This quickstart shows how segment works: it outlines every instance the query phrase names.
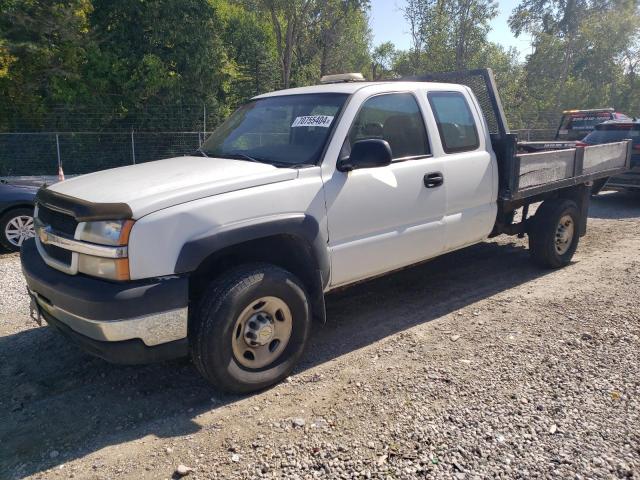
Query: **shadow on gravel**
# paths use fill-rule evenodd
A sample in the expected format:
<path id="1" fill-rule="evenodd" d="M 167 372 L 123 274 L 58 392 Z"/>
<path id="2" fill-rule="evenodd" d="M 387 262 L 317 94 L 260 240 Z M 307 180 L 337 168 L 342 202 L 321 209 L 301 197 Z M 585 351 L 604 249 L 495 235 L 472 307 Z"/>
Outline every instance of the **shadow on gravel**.
<path id="1" fill-rule="evenodd" d="M 623 219 L 640 218 L 640 192 L 621 192 L 605 191 L 596 196 L 592 197 L 589 212 L 589 217 L 601 219 Z"/>
<path id="2" fill-rule="evenodd" d="M 0 458 L 5 471 L 0 477 L 23 477 L 61 464 L 108 446 L 142 438 L 149 434 L 167 438 L 193 433 L 203 428 L 192 420 L 199 414 L 235 401 L 241 397 L 221 395 L 206 384 L 187 361 L 147 366 L 129 367 L 114 366 L 84 354 L 58 334 L 44 327 L 25 331 L 0 339 Z M 432 320 L 541 276 L 547 273 L 530 265 L 526 248 L 512 244 L 483 243 L 436 259 L 430 262 L 329 295 L 327 299 L 328 324 L 316 325 L 305 359 L 297 369 L 298 373 L 375 342 L 390 335 Z"/>

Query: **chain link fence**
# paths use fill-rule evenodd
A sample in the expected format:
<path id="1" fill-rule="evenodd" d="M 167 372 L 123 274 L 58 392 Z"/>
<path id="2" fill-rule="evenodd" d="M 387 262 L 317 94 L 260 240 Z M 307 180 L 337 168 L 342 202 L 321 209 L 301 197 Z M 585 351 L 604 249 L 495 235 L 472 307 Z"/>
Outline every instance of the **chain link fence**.
<path id="1" fill-rule="evenodd" d="M 221 110 L 214 104 L 197 103 L 174 105 L 148 105 L 133 109 L 123 109 L 118 98 L 114 98 L 112 103 L 92 108 L 79 105 L 55 105 L 45 108 L 36 104 L 14 104 L 0 107 L 0 177 L 30 177 L 57 176 L 60 166 L 66 175 L 77 175 L 110 168 L 189 154 L 194 152 L 203 142 L 208 133 L 219 123 Z"/>
<path id="2" fill-rule="evenodd" d="M 66 132 L 0 133 L 0 177 L 29 176 L 44 176 L 57 175 L 59 165 L 66 175 L 78 175 L 105 169 L 179 156 L 191 154 L 203 143 L 206 134 L 202 132 L 133 132 Z M 511 131 L 517 134 L 522 141 L 554 140 L 555 129 L 520 129 Z"/>
<path id="3" fill-rule="evenodd" d="M 60 166 L 66 174 L 77 175 L 105 169 L 193 153 L 203 143 L 205 132 L 133 132 L 70 132 L 0 133 L 0 176 L 33 176 L 56 175 Z"/>
<path id="4" fill-rule="evenodd" d="M 163 106 L 149 107 L 124 114 L 117 110 L 106 106 L 98 110 L 88 110 L 77 107 L 57 106 L 40 115 L 35 105 L 12 105 L 8 115 L 0 124 L 0 177 L 33 177 L 56 176 L 60 166 L 66 175 L 77 175 L 110 168 L 189 154 L 194 152 L 204 141 L 209 132 L 220 122 L 219 110 L 201 103 L 178 106 Z M 539 112 L 514 124 L 533 127 L 513 130 L 524 141 L 551 140 L 555 137 L 555 125 L 559 118 L 559 112 Z"/>
<path id="5" fill-rule="evenodd" d="M 553 141 L 555 137 L 557 130 L 554 128 L 531 128 L 529 129 L 512 129 L 511 132 L 517 134 L 520 141 Z"/>

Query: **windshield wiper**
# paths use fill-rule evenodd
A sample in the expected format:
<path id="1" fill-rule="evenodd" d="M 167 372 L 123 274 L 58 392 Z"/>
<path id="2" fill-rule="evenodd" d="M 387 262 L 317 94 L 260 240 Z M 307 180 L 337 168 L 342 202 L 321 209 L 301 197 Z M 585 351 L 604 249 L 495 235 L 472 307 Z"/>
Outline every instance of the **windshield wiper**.
<path id="1" fill-rule="evenodd" d="M 229 153 L 231 154 L 220 155 L 222 158 L 239 159 L 250 161 L 256 163 L 272 163 L 267 160 L 254 157 L 248 155 L 243 153 Z"/>
<path id="2" fill-rule="evenodd" d="M 312 164 L 306 163 L 291 164 L 286 162 L 283 162 L 255 157 L 243 153 L 237 152 L 232 153 L 224 154 L 213 154 L 214 157 L 234 159 L 239 159 L 248 161 L 256 163 L 261 163 L 270 165 L 274 166 L 278 168 L 291 168 L 295 169 L 313 166 Z"/>

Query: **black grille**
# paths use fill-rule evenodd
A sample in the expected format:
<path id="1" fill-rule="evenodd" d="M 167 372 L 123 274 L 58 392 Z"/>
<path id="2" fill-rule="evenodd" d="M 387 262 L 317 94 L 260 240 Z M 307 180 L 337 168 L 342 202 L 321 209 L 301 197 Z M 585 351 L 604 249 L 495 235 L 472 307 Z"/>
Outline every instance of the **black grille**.
<path id="1" fill-rule="evenodd" d="M 40 204 L 38 206 L 38 217 L 44 225 L 49 225 L 54 230 L 65 234 L 73 238 L 78 222 L 71 216 L 51 209 Z"/>
<path id="2" fill-rule="evenodd" d="M 52 258 L 67 265 L 70 265 L 72 260 L 72 252 L 53 245 L 41 244 L 47 254 Z"/>

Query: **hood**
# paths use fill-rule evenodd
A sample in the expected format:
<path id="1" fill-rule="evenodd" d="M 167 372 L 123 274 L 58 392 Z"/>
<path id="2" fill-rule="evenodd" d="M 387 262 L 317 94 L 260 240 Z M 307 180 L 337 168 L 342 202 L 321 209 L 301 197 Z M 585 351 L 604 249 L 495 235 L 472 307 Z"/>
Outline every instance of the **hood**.
<path id="1" fill-rule="evenodd" d="M 237 190 L 294 179 L 298 173 L 296 169 L 278 168 L 271 165 L 240 160 L 187 156 L 183 156 L 101 171 L 81 176 L 50 186 L 47 190 L 93 203 L 124 203 L 129 206 L 135 219 L 160 209 L 210 196 Z"/>

